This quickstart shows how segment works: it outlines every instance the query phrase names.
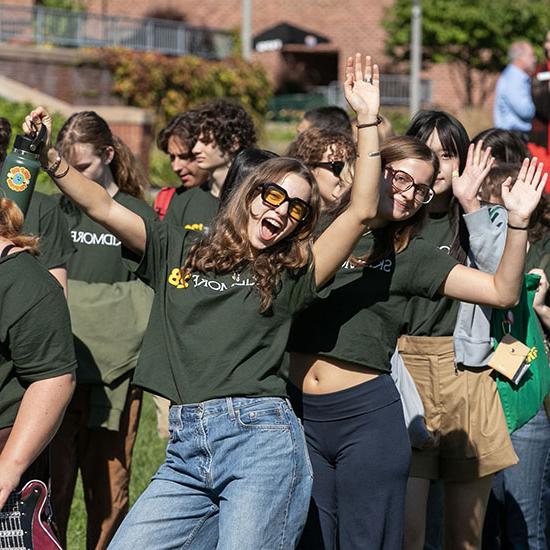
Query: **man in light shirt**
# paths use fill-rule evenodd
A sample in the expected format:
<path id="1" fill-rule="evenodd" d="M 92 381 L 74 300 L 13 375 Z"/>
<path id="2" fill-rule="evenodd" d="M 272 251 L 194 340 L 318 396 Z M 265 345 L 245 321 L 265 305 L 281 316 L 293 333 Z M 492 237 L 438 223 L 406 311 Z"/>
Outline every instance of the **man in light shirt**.
<path id="1" fill-rule="evenodd" d="M 508 52 L 509 63 L 502 73 L 497 82 L 493 114 L 495 127 L 516 132 L 526 139 L 531 127 L 531 121 L 535 113 L 535 108 L 531 94 L 531 84 L 530 75 L 535 70 L 536 58 L 534 50 L 530 43 L 525 41 L 518 41 L 511 45 Z"/>

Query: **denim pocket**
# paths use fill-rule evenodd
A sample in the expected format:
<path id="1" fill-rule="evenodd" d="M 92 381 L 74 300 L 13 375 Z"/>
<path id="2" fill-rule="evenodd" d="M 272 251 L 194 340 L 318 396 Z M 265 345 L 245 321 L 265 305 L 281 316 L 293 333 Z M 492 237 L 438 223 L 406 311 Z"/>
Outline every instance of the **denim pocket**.
<path id="1" fill-rule="evenodd" d="M 290 429 L 288 420 L 282 408 L 281 404 L 271 402 L 265 403 L 259 401 L 241 407 L 235 411 L 239 425 L 248 429 Z"/>

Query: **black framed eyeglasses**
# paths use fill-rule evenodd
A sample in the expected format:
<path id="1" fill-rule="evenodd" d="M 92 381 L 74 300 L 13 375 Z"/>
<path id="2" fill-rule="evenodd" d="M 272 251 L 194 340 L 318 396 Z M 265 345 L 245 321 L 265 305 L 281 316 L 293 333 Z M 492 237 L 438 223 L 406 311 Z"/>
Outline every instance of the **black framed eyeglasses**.
<path id="1" fill-rule="evenodd" d="M 425 184 L 417 184 L 411 175 L 401 170 L 396 170 L 389 166 L 385 167 L 391 178 L 391 184 L 394 192 L 405 192 L 414 187 L 414 199 L 423 204 L 428 204 L 432 199 L 434 195 L 433 189 L 429 186 Z"/>
<path id="2" fill-rule="evenodd" d="M 288 201 L 288 214 L 290 218 L 297 222 L 303 222 L 309 215 L 311 210 L 311 206 L 303 200 L 298 198 L 289 198 L 289 197 L 285 189 L 274 183 L 265 183 L 260 185 L 261 195 L 263 201 L 270 206 L 277 207 L 287 201 Z"/>
<path id="3" fill-rule="evenodd" d="M 319 167 L 324 168 L 331 171 L 335 177 L 339 177 L 345 165 L 345 161 L 332 161 L 328 162 L 321 162 L 313 163 L 309 166 L 314 167 Z"/>

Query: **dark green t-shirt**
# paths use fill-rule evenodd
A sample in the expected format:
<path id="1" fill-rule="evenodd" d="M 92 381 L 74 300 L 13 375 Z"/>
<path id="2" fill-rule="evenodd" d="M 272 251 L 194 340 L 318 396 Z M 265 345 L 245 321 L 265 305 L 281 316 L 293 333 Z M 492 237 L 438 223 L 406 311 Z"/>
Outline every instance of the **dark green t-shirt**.
<path id="1" fill-rule="evenodd" d="M 33 382 L 59 376 L 76 370 L 76 364 L 68 310 L 62 288 L 54 278 L 27 252 L 18 252 L 0 259 L 0 428 L 13 425 L 22 398 L 26 387 Z"/>
<path id="2" fill-rule="evenodd" d="M 357 267 L 348 260 L 337 273 L 328 297 L 315 303 L 297 317 L 293 325 L 289 342 L 289 350 L 320 355 L 383 371 L 390 371 L 390 358 L 394 352 L 397 340 L 402 331 L 404 311 L 412 296 L 434 297 L 445 278 L 457 262 L 453 258 L 419 237 L 412 240 L 405 250 L 363 267 Z M 366 235 L 360 240 L 352 255 L 360 257 L 371 251 L 373 235 Z"/>
<path id="3" fill-rule="evenodd" d="M 146 221 L 147 243 L 143 258 L 136 271 L 140 278 L 154 289 L 155 295 L 152 311 L 133 382 L 152 392 L 166 397 L 176 404 L 193 403 L 226 396 L 286 396 L 285 383 L 281 366 L 293 315 L 317 297 L 312 263 L 294 273 L 284 272 L 270 314 L 263 315 L 259 313 L 260 301 L 252 279 L 246 272 L 223 275 L 195 273 L 186 280 L 182 280 L 180 268 L 190 247 L 196 239 L 196 232 L 183 230 L 170 224 Z"/>
<path id="4" fill-rule="evenodd" d="M 52 269 L 65 265 L 68 261 L 71 255 L 75 252 L 75 248 L 70 237 L 67 222 L 60 208 L 56 199 L 42 193 L 35 191 L 32 196 L 25 218 L 22 233 L 40 236 L 39 245 L 40 254 L 37 259 L 48 269 Z"/>
<path id="5" fill-rule="evenodd" d="M 70 210 L 66 213 L 72 240 L 77 251 L 70 259 L 68 263 L 68 279 L 83 281 L 90 283 L 112 283 L 132 280 L 136 278 L 122 261 L 121 254 L 121 242 L 112 234 L 102 226 L 70 204 Z M 151 207 L 141 200 L 120 191 L 112 198 L 128 209 L 146 219 L 156 219 L 156 214 Z"/>
<path id="6" fill-rule="evenodd" d="M 455 328 L 460 303 L 461 302 L 437 295 L 431 299 L 417 297 L 410 299 L 404 314 L 404 334 L 415 336 L 452 336 Z M 449 213 L 442 214 L 430 214 L 426 224 L 421 234 L 423 239 L 437 247 L 443 252 L 448 254 L 451 248 L 453 240 L 453 234 Z"/>
<path id="7" fill-rule="evenodd" d="M 170 224 L 176 225 L 185 229 L 202 232 L 206 232 L 211 224 L 219 209 L 219 200 L 212 195 L 208 189 L 200 187 L 190 189 L 178 188 L 171 201 L 163 221 Z"/>
<path id="8" fill-rule="evenodd" d="M 534 243 L 529 248 L 526 258 L 525 273 L 535 268 L 540 268 L 543 261 L 545 266 L 543 268 L 548 280 L 550 281 L 550 257 L 545 256 L 548 254 L 550 256 L 550 236 L 546 236 Z"/>

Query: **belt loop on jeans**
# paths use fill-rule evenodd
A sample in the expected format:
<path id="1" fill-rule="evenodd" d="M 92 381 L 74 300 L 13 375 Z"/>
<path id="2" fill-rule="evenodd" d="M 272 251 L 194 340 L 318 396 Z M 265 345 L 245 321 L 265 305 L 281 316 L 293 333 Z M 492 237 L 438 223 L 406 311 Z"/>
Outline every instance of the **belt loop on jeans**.
<path id="1" fill-rule="evenodd" d="M 229 417 L 232 419 L 236 417 L 235 410 L 233 404 L 233 399 L 230 397 L 226 397 L 227 411 L 228 409 Z"/>

